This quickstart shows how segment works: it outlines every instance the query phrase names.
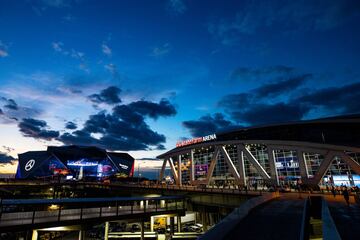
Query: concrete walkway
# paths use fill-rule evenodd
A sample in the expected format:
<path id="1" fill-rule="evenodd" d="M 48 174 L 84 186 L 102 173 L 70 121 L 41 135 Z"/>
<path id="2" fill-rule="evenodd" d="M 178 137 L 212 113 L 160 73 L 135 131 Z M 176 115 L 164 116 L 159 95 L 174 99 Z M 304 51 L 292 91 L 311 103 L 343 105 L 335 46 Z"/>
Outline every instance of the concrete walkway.
<path id="1" fill-rule="evenodd" d="M 240 239 L 243 240 L 250 240 L 266 239 L 270 240 L 287 239 L 299 239 L 303 209 L 304 205 L 304 199 L 300 199 L 295 195 L 291 196 L 283 196 L 278 199 L 274 200 L 255 209 L 237 225 L 237 227 L 232 230 L 225 239 L 234 240 Z"/>
<path id="2" fill-rule="evenodd" d="M 338 195 L 336 198 L 330 197 L 326 199 L 328 203 L 331 214 L 342 240 L 349 240 L 360 239 L 360 206 L 355 204 L 355 203 L 352 197 L 349 205 L 351 206 L 347 206 L 345 201 L 343 197 Z"/>

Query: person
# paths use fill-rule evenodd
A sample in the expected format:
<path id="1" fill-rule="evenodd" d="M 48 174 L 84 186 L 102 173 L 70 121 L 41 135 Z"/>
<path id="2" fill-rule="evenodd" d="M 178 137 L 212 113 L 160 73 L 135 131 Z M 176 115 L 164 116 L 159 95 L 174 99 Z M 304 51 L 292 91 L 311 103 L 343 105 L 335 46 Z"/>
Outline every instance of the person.
<path id="1" fill-rule="evenodd" d="M 343 195 L 346 202 L 349 207 L 349 193 L 346 186 L 345 188 L 344 186 L 342 194 Z"/>
<path id="2" fill-rule="evenodd" d="M 332 186 L 331 191 L 335 199 L 336 195 L 336 191 L 334 186 Z"/>

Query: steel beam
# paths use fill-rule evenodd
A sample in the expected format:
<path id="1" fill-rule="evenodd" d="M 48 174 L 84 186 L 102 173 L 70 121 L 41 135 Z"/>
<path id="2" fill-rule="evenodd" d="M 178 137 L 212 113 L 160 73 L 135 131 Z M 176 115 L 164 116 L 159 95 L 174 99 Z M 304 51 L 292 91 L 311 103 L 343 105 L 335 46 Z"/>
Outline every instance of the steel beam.
<path id="1" fill-rule="evenodd" d="M 315 174 L 313 178 L 313 179 L 310 180 L 310 182 L 317 185 L 321 180 L 330 166 L 336 155 L 341 155 L 341 153 L 334 151 L 328 151 L 328 152 L 324 157 L 324 159 L 321 163 L 318 170 Z"/>
<path id="2" fill-rule="evenodd" d="M 261 165 L 256 159 L 253 155 L 245 146 L 241 145 L 240 146 L 245 154 L 247 158 L 250 162 L 255 168 L 261 176 L 262 177 L 265 179 L 271 179 L 271 178 Z"/>
<path id="3" fill-rule="evenodd" d="M 341 153 L 340 156 L 343 161 L 352 169 L 355 173 L 360 174 L 360 167 L 359 163 L 354 160 L 354 159 L 345 153 Z"/>
<path id="4" fill-rule="evenodd" d="M 159 177 L 158 181 L 159 180 L 160 183 L 163 179 L 165 171 L 167 161 L 166 157 L 163 161 L 163 162 L 160 173 Z"/>
<path id="5" fill-rule="evenodd" d="M 215 151 L 211 160 L 210 166 L 208 170 L 206 181 L 207 186 L 209 184 L 214 170 L 216 165 L 217 159 L 218 156 L 220 152 L 220 149 L 217 145 L 215 148 Z"/>
<path id="6" fill-rule="evenodd" d="M 277 173 L 275 157 L 274 153 L 274 149 L 271 147 L 267 146 L 268 155 L 270 171 L 271 177 L 275 184 L 278 185 L 279 185 L 278 173 Z"/>
<path id="7" fill-rule="evenodd" d="M 230 171 L 234 177 L 236 181 L 236 182 L 240 183 L 240 176 L 238 172 L 229 155 L 225 148 L 225 146 L 221 146 L 220 149 L 223 155 L 225 160 L 228 165 Z"/>
<path id="8" fill-rule="evenodd" d="M 299 162 L 300 175 L 302 179 L 303 180 L 307 180 L 308 178 L 308 173 L 306 163 L 304 158 L 304 154 L 301 149 L 296 149 L 298 164 Z"/>
<path id="9" fill-rule="evenodd" d="M 237 146 L 237 153 L 239 169 L 240 179 L 240 183 L 241 185 L 246 186 L 246 176 L 245 171 L 244 156 L 243 151 L 242 151 L 240 146 L 238 144 Z"/>
<path id="10" fill-rule="evenodd" d="M 194 160 L 194 151 L 192 148 L 190 151 L 190 180 L 191 184 L 194 182 L 195 178 L 195 170 L 194 165 L 195 167 Z"/>
<path id="11" fill-rule="evenodd" d="M 181 170 L 182 160 L 181 155 L 182 154 L 178 155 L 178 185 L 181 186 L 182 184 L 182 168 Z"/>
<path id="12" fill-rule="evenodd" d="M 174 165 L 173 160 L 171 157 L 167 160 L 169 161 L 171 171 L 176 182 L 177 184 L 178 182 L 178 177 L 177 172 Z"/>

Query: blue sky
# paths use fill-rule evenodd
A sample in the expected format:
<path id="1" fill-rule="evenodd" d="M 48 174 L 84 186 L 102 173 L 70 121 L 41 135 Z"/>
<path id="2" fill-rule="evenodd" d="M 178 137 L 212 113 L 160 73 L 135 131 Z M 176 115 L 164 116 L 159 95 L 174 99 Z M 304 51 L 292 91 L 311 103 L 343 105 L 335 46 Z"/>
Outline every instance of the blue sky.
<path id="1" fill-rule="evenodd" d="M 18 1 L 0 0 L 0 149 L 4 163 L 9 162 L 9 155 L 16 157 L 16 153 L 37 149 L 43 149 L 48 145 L 76 144 L 95 145 L 112 150 L 128 151 L 137 158 L 152 158 L 166 150 L 174 147 L 177 140 L 190 137 L 238 127 L 356 113 L 360 111 L 357 102 L 360 90 L 360 33 L 359 29 L 360 5 L 358 1 L 258 1 L 162 0 L 156 1 L 34 0 Z"/>

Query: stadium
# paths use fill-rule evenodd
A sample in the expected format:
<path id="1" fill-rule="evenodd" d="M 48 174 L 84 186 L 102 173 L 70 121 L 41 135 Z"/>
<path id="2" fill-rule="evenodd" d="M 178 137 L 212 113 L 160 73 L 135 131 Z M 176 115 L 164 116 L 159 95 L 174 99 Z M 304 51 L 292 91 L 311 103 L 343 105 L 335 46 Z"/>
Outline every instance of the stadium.
<path id="1" fill-rule="evenodd" d="M 58 176 L 65 179 L 85 179 L 83 178 L 101 179 L 112 176 L 125 177 L 130 177 L 133 175 L 134 167 L 134 158 L 127 153 L 109 152 L 96 147 L 70 146 L 63 146 L 59 147 L 49 146 L 46 151 L 30 151 L 18 155 L 19 159 L 19 163 L 15 177 L 18 179 L 31 179 Z"/>
<path id="2" fill-rule="evenodd" d="M 276 185 L 280 186 L 289 185 L 294 186 L 299 184 L 315 186 L 360 186 L 360 115 L 344 116 L 254 127 L 243 128 L 227 132 L 217 133 L 206 136 L 178 142 L 175 148 L 159 156 L 163 161 L 159 179 L 161 181 L 170 177 L 165 174 L 167 164 L 170 168 L 171 176 L 177 185 L 214 185 L 262 186 Z"/>

